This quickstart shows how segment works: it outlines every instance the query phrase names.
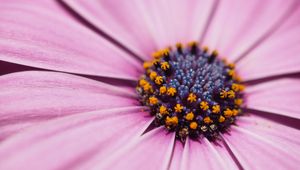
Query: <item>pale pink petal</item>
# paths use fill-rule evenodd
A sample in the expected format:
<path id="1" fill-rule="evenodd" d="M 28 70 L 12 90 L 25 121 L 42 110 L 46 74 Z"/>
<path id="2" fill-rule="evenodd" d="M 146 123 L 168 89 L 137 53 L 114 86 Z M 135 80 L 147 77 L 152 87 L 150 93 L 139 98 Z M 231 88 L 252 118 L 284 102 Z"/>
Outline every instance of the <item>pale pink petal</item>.
<path id="1" fill-rule="evenodd" d="M 64 2 L 76 12 L 95 26 L 123 44 L 142 58 L 147 59 L 154 50 L 168 46 L 173 45 L 178 42 L 185 42 L 199 39 L 200 35 L 203 30 L 214 1 L 209 0 L 201 1 L 194 0 L 190 1 L 173 0 L 161 1 L 149 1 L 145 0 L 141 1 L 131 1 L 129 4 L 127 1 L 119 0 L 92 0 L 88 1 L 80 0 L 76 1 L 70 0 L 64 0 Z"/>
<path id="2" fill-rule="evenodd" d="M 42 121 L 57 117 L 78 113 L 103 109 L 121 107 L 132 106 L 138 104 L 137 100 L 134 98 L 135 94 L 134 89 L 130 90 L 124 90 L 120 88 L 92 80 L 76 76 L 60 73 L 36 71 L 13 73 L 0 77 L 0 134 L 22 128 L 25 125 Z"/>
<path id="3" fill-rule="evenodd" d="M 178 140 L 176 140 L 175 143 L 173 152 L 171 162 L 170 160 L 170 164 L 169 169 L 172 170 L 181 170 L 181 166 L 183 151 L 184 147 L 183 143 Z"/>
<path id="4" fill-rule="evenodd" d="M 298 119 L 300 119 L 300 107 L 299 103 L 300 99 L 300 79 L 284 78 L 285 79 L 276 80 L 264 83 L 259 84 L 254 86 L 250 86 L 246 88 L 246 107 L 251 109 L 268 112 Z"/>
<path id="5" fill-rule="evenodd" d="M 183 155 L 181 159 L 181 169 L 184 170 L 193 170 L 197 169 L 201 166 L 201 169 L 220 170 L 220 169 L 227 170 L 231 170 L 238 169 L 238 168 L 235 163 L 231 158 L 225 147 L 221 143 L 218 145 L 212 143 L 205 138 L 204 138 L 200 141 L 196 141 L 190 140 L 188 139 L 184 148 Z"/>
<path id="6" fill-rule="evenodd" d="M 40 68 L 67 72 L 108 77 L 114 77 L 124 79 L 130 79 L 135 80 L 139 75 L 140 63 L 130 56 L 96 34 L 69 17 L 65 17 L 45 6 L 12 2 L 7 2 L 0 5 L 0 60 Z"/>
<path id="7" fill-rule="evenodd" d="M 94 170 L 103 169 L 108 169 L 115 170 L 124 169 L 128 170 L 143 169 L 152 170 L 167 169 L 169 165 L 171 158 L 173 147 L 174 147 L 175 133 L 166 134 L 167 133 L 164 127 L 160 127 L 149 132 L 145 134 L 139 138 L 135 140 L 131 140 L 125 143 L 124 142 L 124 147 L 120 148 L 119 150 L 115 150 L 114 152 L 104 156 L 98 157 L 98 161 L 94 163 L 92 168 L 90 167 L 85 167 L 82 169 L 96 169 Z"/>
<path id="8" fill-rule="evenodd" d="M 208 30 L 208 32 L 205 37 L 203 44 L 213 49 L 217 49 L 221 55 L 227 58 L 232 61 L 236 60 L 238 58 L 245 52 L 264 37 L 271 33 L 273 29 L 274 30 L 293 12 L 296 1 L 292 0 L 276 0 L 278 1 L 268 0 L 264 1 L 258 0 L 246 1 L 234 0 L 229 2 L 225 1 L 221 1 L 217 9 L 217 11 Z"/>
<path id="9" fill-rule="evenodd" d="M 260 46 L 258 47 L 237 63 L 237 69 L 241 77 L 246 81 L 252 80 L 274 76 L 300 72 L 300 44 L 300 21 L 299 23 L 300 11 L 297 14 L 298 25 L 293 25 L 280 30 Z"/>
<path id="10" fill-rule="evenodd" d="M 236 157 L 244 169 L 296 169 L 299 167 L 300 155 L 299 151 L 300 143 L 300 133 L 298 130 L 281 125 L 277 123 L 262 119 L 255 116 L 251 116 L 243 118 L 238 122 L 238 126 L 231 127 L 230 135 L 226 134 L 222 136 L 225 140 L 225 141 Z"/>
<path id="11" fill-rule="evenodd" d="M 113 152 L 126 143 L 138 138 L 146 127 L 153 119 L 150 118 L 147 113 L 141 112 L 142 107 L 129 107 L 127 108 L 106 110 L 84 113 L 54 120 L 33 127 L 3 142 L 0 146 L 0 169 L 18 170 L 19 169 L 41 169 L 45 170 L 60 169 L 75 169 L 95 155 L 103 152 L 109 155 L 108 151 Z"/>

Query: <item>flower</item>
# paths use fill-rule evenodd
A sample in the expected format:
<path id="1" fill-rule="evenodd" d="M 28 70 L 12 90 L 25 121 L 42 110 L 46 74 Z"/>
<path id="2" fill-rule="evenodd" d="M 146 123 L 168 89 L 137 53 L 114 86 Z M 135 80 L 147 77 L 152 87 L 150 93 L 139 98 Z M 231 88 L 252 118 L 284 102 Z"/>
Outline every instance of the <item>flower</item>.
<path id="1" fill-rule="evenodd" d="M 96 1 L 31 1 L 12 0 L 0 2 L 0 49 L 1 73 L 10 73 L 0 76 L 0 169 L 229 169 L 296 169 L 299 165 L 299 109 L 300 89 L 298 76 L 300 69 L 299 24 L 299 2 L 295 0 L 261 1 L 257 0 L 247 1 L 131 1 L 110 0 Z M 175 138 L 177 133 L 166 133 L 166 127 L 150 128 L 154 119 L 138 101 L 134 86 L 143 72 L 142 61 L 148 61 L 153 52 L 179 42 L 186 44 L 193 39 L 202 45 L 206 45 L 211 49 L 217 49 L 219 53 L 213 53 L 235 64 L 235 71 L 230 69 L 230 76 L 239 75 L 246 86 L 244 115 L 237 118 L 236 125 L 231 125 L 228 133 L 220 133 L 220 139 L 215 143 L 205 138 L 198 140 L 192 140 L 188 137 L 184 144 Z M 159 88 L 160 95 L 180 96 L 180 90 L 167 88 Z M 220 96 L 234 98 L 237 86 L 232 84 L 232 91 L 221 91 Z M 190 129 L 196 129 L 199 125 L 194 119 L 196 111 L 184 119 L 191 119 Z M 180 118 L 168 116 L 168 125 L 179 125 Z M 236 112 L 229 109 L 224 116 L 218 117 L 221 123 Z M 202 104 L 205 111 L 214 107 L 206 101 Z M 146 91 L 151 90 L 153 85 L 143 81 Z M 163 105 L 162 112 L 166 117 L 171 112 Z M 165 63 L 162 69 L 168 70 L 171 66 Z M 158 78 L 156 83 L 160 86 L 164 79 Z M 189 129 L 183 129 L 178 133 L 187 134 Z M 205 117 L 205 122 L 211 123 L 211 117 Z M 235 100 L 234 105 L 240 105 L 243 101 Z M 206 131 L 209 127 L 203 126 L 201 130 Z M 15 68 L 2 69 L 7 65 Z M 184 108 L 179 104 L 179 113 Z M 149 67 L 150 63 L 145 63 L 145 68 Z M 177 45 L 182 51 L 183 46 Z M 156 100 L 152 100 L 154 106 Z"/>

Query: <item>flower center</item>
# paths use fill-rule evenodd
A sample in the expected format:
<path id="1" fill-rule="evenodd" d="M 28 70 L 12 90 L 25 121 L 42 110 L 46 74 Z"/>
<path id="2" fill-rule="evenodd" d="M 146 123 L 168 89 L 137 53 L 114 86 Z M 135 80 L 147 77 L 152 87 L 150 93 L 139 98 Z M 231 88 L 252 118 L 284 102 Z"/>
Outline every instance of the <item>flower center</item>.
<path id="1" fill-rule="evenodd" d="M 145 73 L 140 79 L 136 88 L 141 104 L 148 107 L 151 115 L 155 116 L 155 126 L 165 126 L 168 130 L 176 133 L 176 138 L 184 142 L 187 136 L 194 139 L 203 136 L 213 141 L 220 133 L 226 131 L 235 121 L 237 116 L 241 114 L 240 107 L 243 101 L 242 99 L 244 86 L 240 83 L 240 79 L 235 72 L 233 63 L 228 63 L 224 60 L 219 59 L 217 51 L 209 53 L 207 48 L 199 49 L 197 43 L 193 42 L 184 47 L 181 44 L 177 44 L 175 49 L 169 48 L 157 51 L 153 53 L 153 60 L 144 63 Z"/>

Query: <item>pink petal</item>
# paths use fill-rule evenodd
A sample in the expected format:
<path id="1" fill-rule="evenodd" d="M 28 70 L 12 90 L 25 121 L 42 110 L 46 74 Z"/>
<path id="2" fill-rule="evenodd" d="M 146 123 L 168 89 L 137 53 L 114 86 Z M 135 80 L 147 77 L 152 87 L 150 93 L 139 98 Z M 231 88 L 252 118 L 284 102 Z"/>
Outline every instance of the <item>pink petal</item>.
<path id="1" fill-rule="evenodd" d="M 299 167 L 300 155 L 298 151 L 300 144 L 300 132 L 297 130 L 260 118 L 256 116 L 251 116 L 249 117 L 241 118 L 242 120 L 238 122 L 239 127 L 232 127 L 231 130 L 230 135 L 224 135 L 225 142 L 226 142 L 244 169 L 296 169 Z"/>
<path id="2" fill-rule="evenodd" d="M 229 60 L 233 61 L 254 45 L 261 38 L 269 33 L 273 29 L 278 27 L 277 24 L 285 18 L 282 17 L 288 17 L 293 11 L 290 9 L 294 7 L 296 1 L 290 0 L 281 0 L 275 1 L 269 0 L 263 1 L 259 0 L 245 1 L 234 0 L 229 3 L 226 1 L 221 1 L 214 17 L 206 35 L 203 44 L 213 49 L 217 49 L 221 55 L 226 56 Z"/>
<path id="3" fill-rule="evenodd" d="M 214 2 L 209 0 L 201 1 L 194 0 L 190 1 L 171 0 L 167 1 L 133 1 L 129 3 L 121 0 L 105 0 L 99 1 L 93 0 L 88 2 L 83 0 L 76 1 L 68 0 L 63 1 L 76 12 L 98 28 L 117 40 L 136 53 L 144 59 L 147 59 L 154 50 L 168 46 L 173 45 L 178 42 L 185 42 L 194 40 L 198 40 L 203 29 L 210 11 Z"/>
<path id="4" fill-rule="evenodd" d="M 300 79 L 285 78 L 283 79 L 277 80 L 264 83 L 253 86 L 246 87 L 247 98 L 246 99 L 246 107 L 252 109 L 268 112 L 272 113 L 286 116 L 298 119 L 300 119 L 300 107 L 299 103 L 300 99 Z"/>
<path id="5" fill-rule="evenodd" d="M 227 151 L 225 147 L 221 144 L 219 146 L 214 144 L 210 142 L 205 138 L 204 138 L 200 141 L 196 141 L 190 140 L 188 139 L 184 148 L 181 165 L 181 169 L 187 170 L 191 170 L 198 169 L 200 166 L 201 168 L 202 169 L 218 170 L 222 169 L 226 170 L 227 169 L 229 170 L 238 169 L 238 168 Z"/>
<path id="6" fill-rule="evenodd" d="M 0 4 L 0 60 L 39 68 L 69 72 L 83 74 L 136 80 L 139 75 L 140 63 L 127 54 L 105 40 L 85 27 L 80 25 L 72 19 L 52 10 L 46 6 L 32 4 L 28 5 L 22 3 L 10 2 Z"/>
<path id="7" fill-rule="evenodd" d="M 137 100 L 133 97 L 135 94 L 133 88 L 131 91 L 116 87 L 89 79 L 62 73 L 35 71 L 29 71 L 10 74 L 0 77 L 0 104 L 0 134 L 16 129 L 20 129 L 25 124 L 29 124 L 57 117 L 89 111 L 120 107 L 131 106 L 138 104 Z"/>
<path id="8" fill-rule="evenodd" d="M 173 148 L 174 147 L 175 133 L 167 134 L 164 127 L 162 127 L 151 131 L 134 141 L 132 140 L 126 143 L 123 148 L 117 150 L 109 155 L 105 155 L 104 157 L 99 157 L 97 164 L 95 164 L 93 168 L 82 168 L 85 169 L 108 169 L 115 170 L 124 169 L 128 170 L 141 169 L 153 170 L 162 169 L 167 169 L 170 161 Z"/>
<path id="9" fill-rule="evenodd" d="M 300 50 L 300 24 L 288 27 L 284 30 L 281 30 L 260 46 L 255 49 L 248 55 L 237 63 L 237 68 L 240 75 L 245 81 L 258 79 L 272 76 L 281 75 L 300 72 L 300 54 L 299 56 Z M 299 21 L 300 12 L 298 12 L 297 18 Z"/>
<path id="10" fill-rule="evenodd" d="M 153 119 L 144 116 L 149 114 L 141 112 L 141 107 L 133 107 L 129 108 L 105 110 L 80 114 L 54 120 L 48 122 L 31 128 L 7 140 L 0 145 L 0 169 L 18 170 L 19 169 L 42 169 L 46 170 L 55 169 L 74 169 L 79 167 L 81 163 L 84 163 L 97 154 L 102 153 L 109 156 L 109 152 L 113 152 L 126 143 L 136 139 Z"/>

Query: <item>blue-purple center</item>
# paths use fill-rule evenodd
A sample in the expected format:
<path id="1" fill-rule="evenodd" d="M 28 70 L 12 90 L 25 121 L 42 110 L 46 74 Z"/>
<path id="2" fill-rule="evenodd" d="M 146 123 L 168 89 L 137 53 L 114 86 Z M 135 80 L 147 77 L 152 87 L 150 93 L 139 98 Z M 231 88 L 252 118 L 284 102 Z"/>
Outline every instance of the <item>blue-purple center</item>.
<path id="1" fill-rule="evenodd" d="M 233 63 L 228 63 L 225 59 L 221 60 L 218 56 L 217 51 L 209 52 L 208 48 L 199 48 L 197 43 L 193 42 L 184 47 L 184 46 L 178 43 L 174 49 L 170 47 L 153 53 L 153 60 L 144 63 L 145 73 L 140 79 L 136 88 L 139 98 L 141 104 L 148 107 L 149 113 L 155 117 L 154 126 L 165 126 L 168 131 L 176 132 L 176 138 L 184 142 L 187 137 L 198 139 L 204 137 L 213 140 L 217 138 L 220 132 L 224 132 L 234 123 L 236 119 L 241 113 L 240 107 L 243 102 L 243 92 L 244 86 L 240 83 L 240 79 L 236 74 Z"/>

